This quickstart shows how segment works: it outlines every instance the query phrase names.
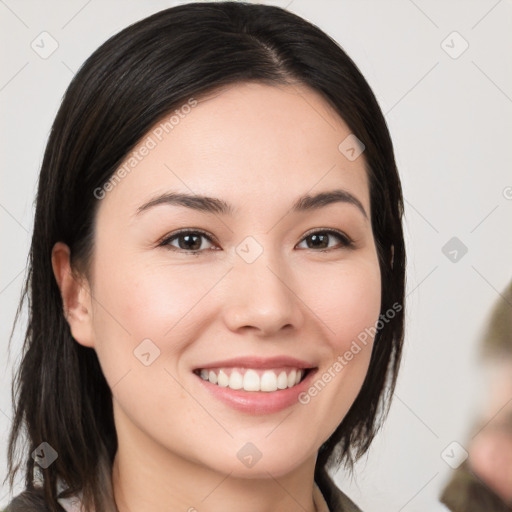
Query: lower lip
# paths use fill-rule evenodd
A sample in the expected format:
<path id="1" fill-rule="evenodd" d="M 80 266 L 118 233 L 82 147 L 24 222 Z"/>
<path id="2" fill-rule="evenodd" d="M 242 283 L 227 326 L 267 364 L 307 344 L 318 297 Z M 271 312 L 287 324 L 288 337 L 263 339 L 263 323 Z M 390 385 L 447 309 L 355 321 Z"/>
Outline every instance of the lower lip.
<path id="1" fill-rule="evenodd" d="M 290 388 L 269 392 L 254 391 L 234 390 L 228 387 L 222 387 L 203 379 L 199 376 L 194 374 L 201 382 L 205 389 L 215 397 L 226 404 L 239 411 L 256 415 L 271 414 L 290 407 L 295 404 L 299 403 L 298 396 L 307 390 L 314 375 L 317 371 L 317 368 L 310 370 L 304 379 L 298 384 Z"/>

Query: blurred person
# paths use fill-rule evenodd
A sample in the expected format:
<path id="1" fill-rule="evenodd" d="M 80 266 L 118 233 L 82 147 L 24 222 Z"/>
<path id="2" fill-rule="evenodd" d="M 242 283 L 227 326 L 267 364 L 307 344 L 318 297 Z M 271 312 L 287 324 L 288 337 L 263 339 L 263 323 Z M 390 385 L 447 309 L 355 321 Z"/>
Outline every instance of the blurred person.
<path id="1" fill-rule="evenodd" d="M 494 306 L 480 345 L 480 351 L 488 385 L 485 404 L 473 429 L 467 444 L 468 458 L 454 472 L 441 494 L 441 500 L 452 512 L 512 512 L 512 281 Z"/>

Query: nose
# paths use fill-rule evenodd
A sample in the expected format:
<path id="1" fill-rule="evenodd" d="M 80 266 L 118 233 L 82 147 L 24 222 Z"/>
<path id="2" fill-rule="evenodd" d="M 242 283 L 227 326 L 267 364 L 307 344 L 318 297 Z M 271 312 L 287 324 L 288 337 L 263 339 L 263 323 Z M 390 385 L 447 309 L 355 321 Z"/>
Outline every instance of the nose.
<path id="1" fill-rule="evenodd" d="M 262 336 L 268 336 L 278 332 L 283 329 L 299 329 L 303 322 L 303 311 L 304 303 L 294 289 L 298 287 L 295 283 L 290 268 L 283 265 L 278 266 L 275 259 L 266 258 L 262 254 L 256 261 L 249 263 L 239 259 L 227 277 L 225 288 L 224 306 L 222 310 L 225 323 L 231 331 L 238 332 L 245 330 L 252 330 Z"/>

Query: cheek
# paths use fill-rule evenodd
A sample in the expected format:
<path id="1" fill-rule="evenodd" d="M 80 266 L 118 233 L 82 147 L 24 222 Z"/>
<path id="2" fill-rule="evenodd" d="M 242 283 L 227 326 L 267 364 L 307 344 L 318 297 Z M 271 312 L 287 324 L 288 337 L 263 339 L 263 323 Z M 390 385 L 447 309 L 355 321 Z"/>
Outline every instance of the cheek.
<path id="1" fill-rule="evenodd" d="M 115 273 L 109 272 L 103 280 L 99 280 L 95 293 L 102 305 L 100 313 L 101 319 L 116 330 L 116 325 L 129 332 L 132 338 L 140 338 L 153 337 L 157 343 L 164 339 L 173 328 L 183 325 L 182 321 L 198 304 L 215 282 L 216 278 L 211 272 L 206 276 L 200 272 L 177 268 L 170 269 L 164 265 L 153 264 L 146 266 L 143 262 L 137 265 L 128 263 L 124 266 L 120 261 Z"/>
<path id="2" fill-rule="evenodd" d="M 512 437 L 509 433 L 495 432 L 488 432 L 484 429 L 473 441 L 469 447 L 469 457 L 470 465 L 477 475 L 485 481 L 497 492 L 504 498 L 508 500 L 512 500 Z"/>
<path id="3" fill-rule="evenodd" d="M 197 269 L 192 271 L 185 265 L 172 268 L 160 263 L 148 265 L 134 258 L 117 259 L 116 265 L 98 263 L 95 273 L 95 284 L 93 293 L 95 345 L 104 372 L 108 382 L 114 382 L 129 369 L 140 369 L 140 362 L 136 358 L 140 346 L 149 348 L 151 358 L 158 354 L 152 369 L 179 357 L 193 338 L 191 329 L 200 329 L 204 308 L 203 299 L 223 274 L 225 269 L 202 271 Z M 111 261 L 105 256 L 99 262 Z"/>
<path id="4" fill-rule="evenodd" d="M 371 344 L 373 336 L 370 336 L 379 317 L 381 305 L 381 288 L 380 271 L 377 261 L 350 266 L 338 273 L 327 278 L 317 280 L 317 286 L 310 292 L 311 302 L 316 305 L 315 312 L 326 328 L 326 336 L 334 350 L 338 353 L 348 350 L 353 340 L 367 340 L 367 346 Z"/>
<path id="5" fill-rule="evenodd" d="M 95 290 L 94 315 L 95 347 L 102 370 L 114 397 L 129 411 L 135 403 L 139 412 L 134 415 L 140 419 L 139 427 L 144 428 L 144 417 L 154 417 L 155 411 L 179 410 L 186 414 L 191 405 L 186 392 L 174 382 L 175 364 L 188 345 L 189 337 L 186 333 L 189 316 L 208 289 L 208 279 L 198 279 L 185 272 L 173 271 L 153 265 L 150 267 L 140 263 L 136 266 L 128 257 L 125 261 L 118 261 L 115 269 L 98 268 Z M 156 423 L 169 426 L 170 419 L 163 416 Z"/>
<path id="6" fill-rule="evenodd" d="M 323 362 L 310 387 L 300 399 L 301 403 L 315 406 L 315 416 L 325 418 L 325 433 L 331 433 L 345 416 L 360 390 L 367 373 L 381 306 L 381 280 L 377 257 L 345 266 L 341 272 L 329 273 L 330 279 L 317 280 L 318 285 L 308 293 L 309 304 L 314 304 L 314 311 L 319 320 L 316 324 L 323 329 L 325 343 L 328 347 Z"/>

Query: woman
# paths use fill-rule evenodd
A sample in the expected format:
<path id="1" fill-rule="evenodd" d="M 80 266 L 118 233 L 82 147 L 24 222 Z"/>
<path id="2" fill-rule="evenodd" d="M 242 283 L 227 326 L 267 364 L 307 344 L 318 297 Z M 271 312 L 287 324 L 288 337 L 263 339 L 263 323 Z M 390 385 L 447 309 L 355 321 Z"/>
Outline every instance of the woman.
<path id="1" fill-rule="evenodd" d="M 344 51 L 317 27 L 278 7 L 228 2 L 198 3 L 166 9 L 119 32 L 92 54 L 70 84 L 53 125 L 41 170 L 26 292 L 32 304 L 23 357 L 16 382 L 16 404 L 9 448 L 10 481 L 24 464 L 26 491 L 14 499 L 8 510 L 79 510 L 113 511 L 226 510 L 360 510 L 333 483 L 328 473 L 343 464 L 348 468 L 367 451 L 388 410 L 399 367 L 403 338 L 405 255 L 402 228 L 402 195 L 390 138 L 382 113 L 365 79 Z M 22 428 L 27 427 L 30 449 L 16 451 Z"/>

